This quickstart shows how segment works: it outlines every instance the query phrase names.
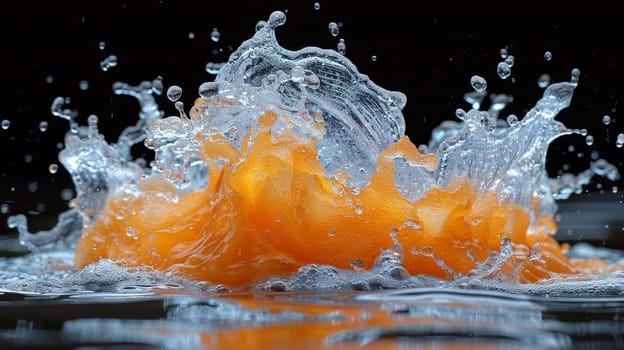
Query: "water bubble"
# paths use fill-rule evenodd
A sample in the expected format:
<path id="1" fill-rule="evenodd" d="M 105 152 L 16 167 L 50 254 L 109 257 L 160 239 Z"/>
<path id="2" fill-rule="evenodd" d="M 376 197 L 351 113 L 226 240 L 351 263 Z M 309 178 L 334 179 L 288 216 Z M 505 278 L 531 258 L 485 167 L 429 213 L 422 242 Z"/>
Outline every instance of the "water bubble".
<path id="1" fill-rule="evenodd" d="M 58 165 L 54 163 L 53 163 L 49 165 L 48 169 L 51 174 L 56 174 L 58 170 Z"/>
<path id="2" fill-rule="evenodd" d="M 512 127 L 518 123 L 518 117 L 516 115 L 512 114 L 511 114 L 507 116 L 506 120 L 509 126 L 513 126 Z"/>
<path id="3" fill-rule="evenodd" d="M 182 88 L 176 85 L 171 85 L 167 90 L 167 94 L 166 92 L 167 97 L 170 101 L 175 102 L 179 100 L 182 95 Z"/>
<path id="4" fill-rule="evenodd" d="M 48 127 L 48 122 L 46 121 L 41 121 L 39 124 L 39 130 L 42 132 L 46 132 Z"/>
<path id="5" fill-rule="evenodd" d="M 377 56 L 376 55 L 373 55 L 372 54 L 371 59 L 374 63 L 377 59 Z"/>
<path id="6" fill-rule="evenodd" d="M 267 25 L 267 22 L 263 20 L 261 20 L 257 22 L 255 28 L 256 32 L 259 31 Z"/>
<path id="7" fill-rule="evenodd" d="M 604 115 L 602 119 L 602 123 L 605 125 L 609 125 L 611 121 L 611 119 L 609 115 Z"/>
<path id="8" fill-rule="evenodd" d="M 30 154 L 25 154 L 24 157 L 24 162 L 28 164 L 32 162 L 33 158 L 34 157 Z"/>
<path id="9" fill-rule="evenodd" d="M 616 139 L 616 147 L 620 148 L 624 147 L 624 133 L 619 133 Z"/>
<path id="10" fill-rule="evenodd" d="M 79 88 L 84 91 L 89 89 L 89 82 L 86 80 L 81 80 L 79 83 Z"/>
<path id="11" fill-rule="evenodd" d="M 571 77 L 570 82 L 574 84 L 578 84 L 578 80 L 579 82 L 581 72 L 580 71 L 578 68 L 573 68 L 571 72 Z"/>
<path id="12" fill-rule="evenodd" d="M 478 75 L 473 75 L 470 80 L 470 83 L 473 89 L 477 92 L 484 92 L 487 88 L 487 83 L 486 79 Z"/>
<path id="13" fill-rule="evenodd" d="M 100 41 L 98 44 L 98 48 L 101 50 L 104 50 L 106 46 L 106 43 L 104 41 Z"/>
<path id="14" fill-rule="evenodd" d="M 346 51 L 346 45 L 344 39 L 341 38 L 338 43 L 337 46 L 337 50 L 340 54 L 345 55 Z"/>
<path id="15" fill-rule="evenodd" d="M 2 203 L 0 206 L 0 213 L 5 214 L 9 213 L 10 209 L 10 207 L 8 203 Z"/>
<path id="16" fill-rule="evenodd" d="M 217 73 L 218 75 L 219 71 L 223 65 L 223 63 L 209 62 L 208 62 L 205 67 L 207 73 L 216 75 Z"/>
<path id="17" fill-rule="evenodd" d="M 208 98 L 217 94 L 218 92 L 218 84 L 215 82 L 204 82 L 199 86 L 198 91 L 200 97 L 204 98 Z"/>
<path id="18" fill-rule="evenodd" d="M 116 66 L 118 61 L 117 57 L 114 55 L 109 55 L 109 56 L 104 59 L 104 60 L 100 62 L 100 66 L 103 71 L 107 71 L 111 68 Z"/>
<path id="19" fill-rule="evenodd" d="M 4 119 L 0 122 L 0 126 L 3 130 L 7 130 L 10 126 L 11 124 L 10 120 L 6 119 Z"/>
<path id="20" fill-rule="evenodd" d="M 135 240 L 138 240 L 138 233 L 136 229 L 134 227 L 130 226 L 126 228 L 126 236 Z"/>
<path id="21" fill-rule="evenodd" d="M 50 84 L 54 82 L 54 77 L 51 75 L 47 75 L 46 77 L 46 81 L 49 85 Z"/>
<path id="22" fill-rule="evenodd" d="M 538 81 L 537 83 L 540 88 L 546 88 L 550 83 L 550 75 L 546 74 L 543 74 L 539 76 Z"/>
<path id="23" fill-rule="evenodd" d="M 594 137 L 591 135 L 587 135 L 585 139 L 586 144 L 589 146 L 593 145 L 594 141 Z"/>
<path id="24" fill-rule="evenodd" d="M 552 58 L 552 53 L 549 51 L 545 51 L 544 53 L 544 57 L 546 61 L 550 61 Z"/>
<path id="25" fill-rule="evenodd" d="M 508 56 L 508 50 L 505 48 L 501 48 L 499 52 L 501 58 L 504 59 Z"/>
<path id="26" fill-rule="evenodd" d="M 338 24 L 335 22 L 331 22 L 328 24 L 328 28 L 331 35 L 335 37 L 339 35 L 340 30 Z"/>
<path id="27" fill-rule="evenodd" d="M 194 39 L 195 37 L 195 33 L 193 32 L 189 32 L 188 34 L 188 38 L 190 39 Z"/>
<path id="28" fill-rule="evenodd" d="M 497 66 L 497 72 L 498 76 L 502 79 L 507 79 L 511 74 L 511 70 L 509 65 L 505 62 L 499 62 Z"/>
<path id="29" fill-rule="evenodd" d="M 313 6 L 314 6 L 314 9 L 318 11 L 319 9 L 320 11 L 320 4 L 319 2 L 315 2 Z"/>
<path id="30" fill-rule="evenodd" d="M 210 37 L 213 42 L 218 42 L 220 39 L 221 35 L 218 29 L 217 28 L 213 28 L 212 33 L 211 31 Z"/>

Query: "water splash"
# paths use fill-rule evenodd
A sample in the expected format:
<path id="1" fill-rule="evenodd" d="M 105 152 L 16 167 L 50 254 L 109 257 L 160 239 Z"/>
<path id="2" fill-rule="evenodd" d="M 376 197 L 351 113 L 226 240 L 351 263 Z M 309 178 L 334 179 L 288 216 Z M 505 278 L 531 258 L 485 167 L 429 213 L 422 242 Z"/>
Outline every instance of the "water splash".
<path id="1" fill-rule="evenodd" d="M 164 118 L 153 97 L 163 92 L 162 80 L 145 81 L 137 86 L 115 83 L 113 93 L 135 97 L 142 108 L 137 123 L 122 132 L 117 142 L 109 144 L 99 132 L 97 116 L 90 116 L 86 127 L 75 122 L 77 112 L 64 108 L 67 101 L 61 97 L 54 100 L 51 109 L 53 115 L 68 120 L 70 125 L 59 160 L 72 176 L 76 191 L 70 210 L 60 215 L 58 224 L 52 230 L 32 234 L 23 215 L 11 216 L 8 224 L 19 231 L 20 242 L 34 253 L 72 247 L 84 230 L 95 230 L 111 199 L 131 202 L 154 195 L 165 203 L 177 203 L 188 194 L 198 193 L 223 180 L 214 174 L 227 165 L 232 173 L 243 167 L 262 129 L 269 129 L 274 145 L 292 133 L 296 140 L 311 140 L 331 189 L 358 217 L 372 210 L 357 197 L 370 185 L 384 160 L 392 164 L 392 191 L 411 203 L 416 203 L 435 189 L 451 188 L 458 178 L 469 180 L 477 196 L 497 193 L 496 201 L 515 205 L 530 213 L 528 232 L 541 231 L 539 219 L 556 213 L 556 201 L 577 192 L 595 175 L 618 179 L 617 168 L 598 158 L 588 170 L 577 175 L 565 174 L 558 179 L 549 179 L 544 168 L 548 144 L 561 135 L 584 134 L 582 130 L 569 129 L 553 118 L 569 105 L 581 71 L 573 70 L 570 82 L 547 83 L 543 96 L 522 119 L 509 115 L 502 124 L 497 115 L 513 100 L 509 95 L 493 95 L 489 111 L 479 110 L 487 89 L 487 80 L 475 74 L 469 82 L 475 91 L 465 96 L 473 108 L 469 111 L 457 110 L 458 121 L 446 121 L 434 130 L 426 151 L 439 162 L 433 165 L 404 150 L 392 151 L 404 138 L 405 126 L 402 112 L 407 99 L 402 93 L 388 91 L 378 86 L 358 71 L 342 52 L 312 48 L 290 51 L 278 46 L 274 30 L 286 21 L 285 13 L 274 12 L 268 21 L 258 24 L 255 36 L 243 43 L 222 66 L 213 67 L 217 75 L 214 81 L 200 85 L 198 100 L 187 116 L 180 101 L 182 90 L 178 85 L 169 87 L 166 96 L 175 103 L 181 116 Z M 392 236 L 393 247 L 382 251 L 369 269 L 364 260 L 354 257 L 348 260 L 353 270 L 346 272 L 334 266 L 306 264 L 288 278 L 271 279 L 260 284 L 261 289 L 297 289 L 305 286 L 317 289 L 347 288 L 358 289 L 390 288 L 440 283 L 439 279 L 422 276 L 411 276 L 404 266 L 403 248 L 397 237 L 402 232 L 422 232 L 423 224 L 417 219 L 401 218 L 410 225 L 384 233 Z M 464 282 L 487 278 L 516 280 L 523 266 L 544 260 L 548 246 L 539 244 L 520 245 L 497 233 L 494 247 L 487 256 L 480 256 L 468 248 L 465 253 L 475 267 L 464 274 L 451 267 L 442 252 L 426 245 L 409 247 L 409 256 L 426 259 L 449 278 Z M 155 161 L 149 166 L 131 156 L 130 148 L 140 142 L 155 151 Z M 236 159 L 223 154 L 212 155 L 205 147 L 204 139 L 230 147 L 243 156 Z M 515 58 L 502 50 L 499 77 L 506 79 Z M 117 220 L 144 215 L 127 206 L 113 212 Z M 129 225 L 121 234 L 133 241 L 142 241 L 145 233 Z M 177 265 L 202 266 L 206 257 L 192 256 Z M 485 219 L 470 212 L 465 218 L 472 227 L 478 227 Z M 144 179 L 159 184 L 161 180 L 168 184 L 154 191 L 147 188 Z M 267 110 L 283 116 L 267 123 Z M 207 207 L 215 206 L 222 198 L 209 197 Z M 330 228 L 328 237 L 340 237 L 341 232 Z M 153 261 L 168 260 L 154 250 Z M 109 59 L 106 65 L 106 70 L 117 63 Z"/>

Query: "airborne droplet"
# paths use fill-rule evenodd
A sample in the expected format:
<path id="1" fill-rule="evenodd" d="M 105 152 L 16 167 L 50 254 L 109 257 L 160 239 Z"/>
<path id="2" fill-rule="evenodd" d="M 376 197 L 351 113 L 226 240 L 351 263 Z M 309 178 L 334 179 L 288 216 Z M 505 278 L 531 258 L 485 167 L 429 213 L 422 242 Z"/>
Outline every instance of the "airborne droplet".
<path id="1" fill-rule="evenodd" d="M 182 88 L 176 85 L 173 85 L 168 88 L 167 93 L 167 97 L 170 101 L 175 102 L 179 100 L 182 95 Z"/>
<path id="2" fill-rule="evenodd" d="M 56 174 L 58 170 L 58 165 L 54 163 L 49 165 L 48 169 L 51 174 Z"/>
<path id="3" fill-rule="evenodd" d="M 511 70 L 509 65 L 505 62 L 499 62 L 497 66 L 497 73 L 501 79 L 507 79 L 511 74 Z"/>
<path id="4" fill-rule="evenodd" d="M 487 88 L 487 83 L 486 79 L 478 75 L 473 75 L 470 80 L 470 83 L 473 89 L 477 92 L 482 92 L 486 90 Z"/>
<path id="5" fill-rule="evenodd" d="M 335 37 L 339 35 L 340 30 L 338 24 L 335 22 L 331 22 L 328 24 L 328 28 L 331 35 Z"/>
<path id="6" fill-rule="evenodd" d="M 217 28 L 213 28 L 212 33 L 211 31 L 210 37 L 213 42 L 219 42 L 221 35 Z"/>
<path id="7" fill-rule="evenodd" d="M 550 75 L 546 74 L 542 74 L 538 79 L 538 86 L 541 88 L 546 88 L 550 83 Z"/>

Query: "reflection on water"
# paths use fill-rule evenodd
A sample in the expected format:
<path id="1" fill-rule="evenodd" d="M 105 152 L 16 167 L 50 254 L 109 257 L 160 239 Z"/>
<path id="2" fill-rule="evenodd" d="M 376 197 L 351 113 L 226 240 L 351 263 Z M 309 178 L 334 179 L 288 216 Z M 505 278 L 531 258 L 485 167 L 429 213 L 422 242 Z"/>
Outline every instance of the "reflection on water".
<path id="1" fill-rule="evenodd" d="M 402 348 L 469 349 L 557 349 L 615 347 L 624 345 L 624 329 L 619 320 L 623 313 L 624 297 L 618 296 L 585 299 L 572 297 L 539 297 L 470 289 L 427 288 L 368 292 L 340 291 L 331 292 L 205 293 L 180 295 L 179 290 L 153 288 L 149 290 L 120 293 L 95 292 L 88 294 L 66 294 L 54 296 L 42 296 L 5 292 L 0 303 L 0 313 L 5 315 L 0 333 L 0 342 L 11 348 L 23 349 L 46 345 L 57 347 L 97 346 L 103 348 L 124 345 L 140 346 L 144 348 L 191 349 L 234 349 L 295 348 L 306 349 L 335 348 L 398 349 Z"/>

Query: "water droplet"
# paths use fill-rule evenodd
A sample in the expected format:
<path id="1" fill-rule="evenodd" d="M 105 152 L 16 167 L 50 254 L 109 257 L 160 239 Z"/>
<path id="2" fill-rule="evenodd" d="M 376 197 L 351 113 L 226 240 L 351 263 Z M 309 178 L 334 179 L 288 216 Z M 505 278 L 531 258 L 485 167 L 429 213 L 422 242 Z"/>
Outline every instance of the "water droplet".
<path id="1" fill-rule="evenodd" d="M 508 50 L 505 48 L 501 48 L 499 52 L 500 54 L 500 56 L 503 60 L 504 59 L 508 56 Z"/>
<path id="2" fill-rule="evenodd" d="M 328 236 L 332 237 L 335 236 L 336 232 L 336 230 L 334 229 L 330 229 L 328 232 Z"/>
<path id="3" fill-rule="evenodd" d="M 49 85 L 50 84 L 54 82 L 54 77 L 51 75 L 47 75 L 46 77 L 46 81 Z"/>
<path id="4" fill-rule="evenodd" d="M 106 46 L 106 43 L 104 41 L 100 41 L 98 44 L 98 48 L 101 50 L 104 50 Z"/>
<path id="5" fill-rule="evenodd" d="M 573 68 L 571 72 L 571 77 L 570 82 L 574 84 L 578 84 L 578 80 L 579 82 L 581 72 L 580 71 L 578 68 Z"/>
<path id="6" fill-rule="evenodd" d="M 24 158 L 24 162 L 29 164 L 30 163 L 32 162 L 33 156 L 30 154 L 25 154 Z"/>
<path id="7" fill-rule="evenodd" d="M 507 79 L 511 74 L 511 70 L 509 65 L 505 62 L 499 62 L 497 66 L 497 73 L 501 79 Z"/>
<path id="8" fill-rule="evenodd" d="M 162 82 L 162 77 L 158 77 L 152 81 L 152 86 L 151 88 L 153 93 L 154 93 L 157 95 L 161 95 L 164 89 L 164 86 Z"/>
<path id="9" fill-rule="evenodd" d="M 624 147 L 624 133 L 619 133 L 616 139 L 616 147 L 620 148 Z"/>
<path id="10" fill-rule="evenodd" d="M 3 130 L 7 130 L 9 128 L 11 124 L 10 120 L 6 119 L 3 119 L 0 123 L 0 125 Z"/>
<path id="11" fill-rule="evenodd" d="M 604 115 L 602 119 L 602 123 L 605 125 L 609 125 L 611 121 L 611 119 L 609 115 Z"/>
<path id="12" fill-rule="evenodd" d="M 39 124 L 39 130 L 42 132 L 46 132 L 48 127 L 48 122 L 46 121 L 41 121 Z"/>
<path id="13" fill-rule="evenodd" d="M 515 126 L 518 122 L 518 117 L 516 115 L 512 114 L 510 114 L 506 119 L 507 122 L 509 126 Z"/>
<path id="14" fill-rule="evenodd" d="M 0 204 L 0 213 L 5 214 L 9 213 L 10 209 L 10 208 L 9 204 L 5 203 L 4 202 L 1 206 Z"/>
<path id="15" fill-rule="evenodd" d="M 218 84 L 215 82 L 204 82 L 199 86 L 198 91 L 200 97 L 204 98 L 208 98 L 217 94 L 218 92 Z"/>
<path id="16" fill-rule="evenodd" d="M 211 31 L 210 37 L 213 42 L 218 42 L 220 39 L 221 35 L 218 29 L 217 28 L 213 28 L 212 33 Z"/>
<path id="17" fill-rule="evenodd" d="M 261 20 L 257 22 L 255 28 L 256 32 L 259 31 L 267 25 L 267 22 L 263 20 Z"/>
<path id="18" fill-rule="evenodd" d="M 512 67 L 514 65 L 515 61 L 515 57 L 513 55 L 509 55 L 505 58 L 504 63 L 505 63 L 510 67 Z"/>
<path id="19" fill-rule="evenodd" d="M 56 174 L 58 170 L 58 165 L 54 163 L 53 163 L 49 165 L 48 169 L 51 174 Z"/>
<path id="20" fill-rule="evenodd" d="M 170 101 L 175 102 L 179 100 L 182 95 L 182 88 L 176 85 L 171 85 L 167 90 L 167 94 L 166 92 L 167 97 Z"/>
<path id="21" fill-rule="evenodd" d="M 339 35 L 340 30 L 338 24 L 335 22 L 331 22 L 328 24 L 328 28 L 331 35 L 335 37 Z"/>
<path id="22" fill-rule="evenodd" d="M 109 55 L 109 56 L 104 59 L 104 60 L 100 62 L 100 66 L 103 71 L 107 71 L 111 68 L 116 66 L 118 61 L 117 57 L 114 55 Z"/>
<path id="23" fill-rule="evenodd" d="M 544 53 L 544 57 L 546 61 L 550 61 L 552 58 L 552 53 L 549 51 L 545 51 Z"/>
<path id="24" fill-rule="evenodd" d="M 314 9 L 318 11 L 319 9 L 320 11 L 320 4 L 319 2 L 315 2 L 313 6 L 314 6 Z"/>
<path id="25" fill-rule="evenodd" d="M 61 194 L 61 199 L 65 200 L 67 201 L 72 199 L 73 197 L 74 199 L 74 191 L 71 189 L 67 188 L 62 190 L 60 196 Z"/>
<path id="26" fill-rule="evenodd" d="M 188 38 L 190 39 L 194 39 L 195 37 L 195 33 L 193 32 L 189 32 L 188 34 Z"/>
<path id="27" fill-rule="evenodd" d="M 593 145 L 594 141 L 594 137 L 591 135 L 587 135 L 585 139 L 586 144 L 589 146 Z"/>
<path id="28" fill-rule="evenodd" d="M 30 182 L 27 187 L 28 191 L 33 193 L 37 192 L 39 184 L 37 183 L 39 182 L 33 181 L 35 182 Z"/>
<path id="29" fill-rule="evenodd" d="M 473 89 L 477 92 L 484 92 L 487 88 L 487 81 L 482 77 L 478 75 L 473 75 L 470 80 L 470 83 Z"/>
<path id="30" fill-rule="evenodd" d="M 340 54 L 345 55 L 346 51 L 346 45 L 344 39 L 341 38 L 338 43 L 337 46 L 337 50 Z"/>
<path id="31" fill-rule="evenodd" d="M 550 75 L 546 74 L 543 74 L 539 76 L 538 81 L 537 83 L 540 88 L 546 88 L 550 83 Z"/>
<path id="32" fill-rule="evenodd" d="M 270 27 L 271 28 L 275 28 L 282 25 L 286 22 L 286 15 L 284 12 L 280 11 L 274 11 L 270 16 L 268 21 L 267 23 Z"/>
<path id="33" fill-rule="evenodd" d="M 218 75 L 219 71 L 223 65 L 223 63 L 209 62 L 208 62 L 205 67 L 207 73 L 216 75 L 217 73 Z"/>
<path id="34" fill-rule="evenodd" d="M 373 62 L 377 61 L 377 56 L 376 55 L 372 55 L 371 58 L 371 59 Z"/>
<path id="35" fill-rule="evenodd" d="M 81 80 L 79 83 L 79 88 L 84 91 L 89 89 L 89 82 L 86 80 Z"/>
<path id="36" fill-rule="evenodd" d="M 466 111 L 460 108 L 457 108 L 455 112 L 456 117 L 461 120 L 465 120 L 464 119 L 466 115 Z"/>

